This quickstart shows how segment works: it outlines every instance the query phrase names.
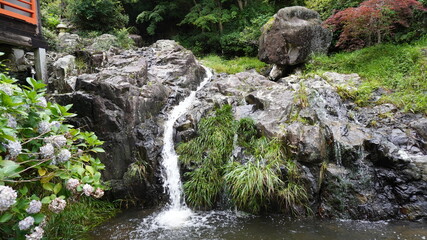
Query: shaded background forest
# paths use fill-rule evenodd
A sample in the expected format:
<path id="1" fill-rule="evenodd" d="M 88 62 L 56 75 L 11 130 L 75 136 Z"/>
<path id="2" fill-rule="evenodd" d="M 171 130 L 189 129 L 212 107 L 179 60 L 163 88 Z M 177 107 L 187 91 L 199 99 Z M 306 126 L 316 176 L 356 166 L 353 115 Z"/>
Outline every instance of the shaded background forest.
<path id="1" fill-rule="evenodd" d="M 323 21 L 342 10 L 358 6 L 364 1 L 360 0 L 345 0 L 341 1 L 325 0 L 206 0 L 177 0 L 173 1 L 161 0 L 78 0 L 74 1 L 66 0 L 47 0 L 42 2 L 42 8 L 43 22 L 46 28 L 45 35 L 49 38 L 54 38 L 55 26 L 66 18 L 83 35 L 94 36 L 104 33 L 117 33 L 121 34 L 134 33 L 142 36 L 147 45 L 159 39 L 174 39 L 197 54 L 202 55 L 211 53 L 223 55 L 227 57 L 244 56 L 255 56 L 258 48 L 258 39 L 261 33 L 260 28 L 271 19 L 278 9 L 288 6 L 301 5 L 318 11 Z M 420 1 L 410 0 L 401 0 L 399 1 L 392 1 L 411 10 L 409 14 L 401 16 L 392 8 L 384 8 L 380 13 L 369 11 L 365 14 L 371 16 L 381 14 L 381 24 L 386 24 L 384 35 L 380 41 L 399 43 L 413 41 L 426 33 L 426 22 L 425 11 L 419 8 L 414 8 L 415 4 L 421 4 L 425 6 L 425 0 Z M 365 41 L 357 45 L 341 46 L 341 49 L 347 49 L 359 48 L 372 44 Z M 338 43 L 342 29 L 335 29 L 333 47 Z M 339 18 L 334 22 L 341 27 L 347 25 Z M 374 4 L 391 1 L 370 0 Z M 357 12 L 359 16 L 364 12 Z"/>

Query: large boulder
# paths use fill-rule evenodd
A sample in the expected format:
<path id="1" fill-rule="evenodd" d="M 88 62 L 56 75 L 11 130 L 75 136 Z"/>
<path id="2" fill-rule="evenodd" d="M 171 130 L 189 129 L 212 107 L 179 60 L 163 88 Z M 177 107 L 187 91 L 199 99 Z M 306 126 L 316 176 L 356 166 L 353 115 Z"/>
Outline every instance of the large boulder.
<path id="1" fill-rule="evenodd" d="M 259 51 L 258 56 L 260 60 L 270 64 L 274 64 L 278 66 L 282 69 L 286 66 L 295 65 L 306 62 L 312 53 L 326 53 L 330 45 L 332 38 L 332 32 L 322 27 L 321 24 L 320 15 L 316 12 L 307 8 L 298 6 L 281 8 L 275 16 L 262 27 L 262 34 L 259 41 Z"/>
<path id="2" fill-rule="evenodd" d="M 163 123 L 167 112 L 184 97 L 196 88 L 205 75 L 205 70 L 196 60 L 193 54 L 173 41 L 162 40 L 147 48 L 136 50 L 117 50 L 106 52 L 106 62 L 104 67 L 100 67 L 97 73 L 78 75 L 74 87 L 68 93 L 56 94 L 55 99 L 62 104 L 73 104 L 72 110 L 79 116 L 71 120 L 72 124 L 95 132 L 101 140 L 105 141 L 103 146 L 105 153 L 97 155 L 107 167 L 103 174 L 105 180 L 110 181 L 112 189 L 111 193 L 114 198 L 133 198 L 145 200 L 146 204 L 153 203 L 157 200 L 163 191 L 159 179 L 159 168 L 158 164 L 161 158 Z"/>

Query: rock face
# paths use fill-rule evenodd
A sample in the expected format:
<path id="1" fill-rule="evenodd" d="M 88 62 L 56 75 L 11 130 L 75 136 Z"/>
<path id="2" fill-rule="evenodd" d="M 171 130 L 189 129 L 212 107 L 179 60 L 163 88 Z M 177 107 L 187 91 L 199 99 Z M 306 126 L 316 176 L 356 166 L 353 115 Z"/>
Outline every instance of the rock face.
<path id="1" fill-rule="evenodd" d="M 301 169 L 301 177 L 309 194 L 311 210 L 322 217 L 378 220 L 383 219 L 418 219 L 427 217 L 427 118 L 421 114 L 403 113 L 391 104 L 384 104 L 373 107 L 360 107 L 340 96 L 337 89 L 351 90 L 360 84 L 360 77 L 356 74 L 325 73 L 321 76 L 305 78 L 293 74 L 274 83 L 253 70 L 232 75 L 218 74 L 199 92 L 188 113 L 179 118 L 175 125 L 177 142 L 189 140 L 197 134 L 197 124 L 201 118 L 208 115 L 215 106 L 230 104 L 237 119 L 248 117 L 252 118 L 263 135 L 278 138 L 285 143 L 291 156 Z M 70 92 L 55 95 L 56 100 L 63 104 L 74 104 L 73 109 L 80 116 L 71 123 L 93 131 L 104 141 L 106 153 L 98 155 L 107 166 L 103 176 L 111 182 L 113 197 L 142 199 L 146 204 L 157 202 L 163 191 L 159 175 L 159 162 L 161 158 L 163 123 L 168 112 L 197 86 L 205 74 L 204 70 L 197 62 L 193 54 L 172 41 L 161 40 L 147 48 L 123 51 L 113 49 L 106 53 L 95 73 L 79 75 Z M 240 149 L 234 149 L 233 156 L 244 160 L 245 156 Z"/>
<path id="2" fill-rule="evenodd" d="M 321 26 L 320 15 L 316 12 L 305 7 L 295 6 L 280 9 L 274 17 L 261 28 L 262 34 L 259 41 L 259 51 L 258 56 L 260 60 L 270 64 L 276 64 L 281 70 L 286 66 L 295 65 L 306 62 L 312 53 L 326 53 L 331 42 L 332 38 L 332 33 Z"/>
<path id="3" fill-rule="evenodd" d="M 233 106 L 236 118 L 251 117 L 264 135 L 280 138 L 287 146 L 302 170 L 301 175 L 310 196 L 312 210 L 322 217 L 378 220 L 383 219 L 418 219 L 427 217 L 427 152 L 424 144 L 427 140 L 425 135 L 426 119 L 424 115 L 399 112 L 393 105 L 385 104 L 374 107 L 360 108 L 350 101 L 343 100 L 337 92 L 337 88 L 351 89 L 361 83 L 358 74 L 349 74 L 325 73 L 322 77 L 318 76 L 306 79 L 294 75 L 280 79 L 277 83 L 270 81 L 255 72 L 244 72 L 233 75 L 216 75 L 214 80 L 202 91 L 198 93 L 199 100 L 193 104 L 193 108 L 187 116 L 179 120 L 189 126 L 196 126 L 199 119 L 217 105 L 229 104 Z M 177 136 L 181 134 L 177 128 Z"/>
<path id="4" fill-rule="evenodd" d="M 157 174 L 162 144 L 161 139 L 165 114 L 175 104 L 197 86 L 203 78 L 205 71 L 197 62 L 193 54 L 172 41 L 163 40 L 156 43 L 150 47 L 137 50 L 131 50 L 107 53 L 107 59 L 104 67 L 99 69 L 98 73 L 84 74 L 77 77 L 74 86 L 70 86 L 72 90 L 64 94 L 56 94 L 55 99 L 62 104 L 73 104 L 72 110 L 77 113 L 79 117 L 73 120 L 73 124 L 94 131 L 105 143 L 103 147 L 107 153 L 98 155 L 106 166 L 103 176 L 111 182 L 112 192 L 115 198 L 134 198 L 146 200 L 147 204 L 155 202 L 161 192 L 162 192 Z"/>

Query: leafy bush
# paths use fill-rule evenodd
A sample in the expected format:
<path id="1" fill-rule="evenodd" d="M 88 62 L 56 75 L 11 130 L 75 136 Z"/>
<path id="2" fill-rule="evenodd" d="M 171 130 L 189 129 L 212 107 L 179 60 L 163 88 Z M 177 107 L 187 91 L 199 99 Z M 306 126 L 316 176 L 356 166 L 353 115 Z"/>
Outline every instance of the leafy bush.
<path id="1" fill-rule="evenodd" d="M 391 36 L 394 31 L 397 27 L 406 27 L 410 26 L 415 10 L 425 11 L 421 3 L 415 0 L 402 0 L 398 1 L 392 0 L 367 0 L 360 4 L 360 6 L 356 8 L 349 8 L 335 14 L 326 20 L 324 24 L 335 32 L 339 32 L 339 38 L 336 46 L 348 50 L 353 50 L 383 42 L 386 38 Z"/>
<path id="2" fill-rule="evenodd" d="M 92 30 L 104 32 L 108 32 L 117 29 L 123 28 L 128 22 L 128 16 L 123 13 L 123 8 L 119 1 L 113 0 L 78 0 L 69 2 L 67 13 L 69 20 L 78 28 L 84 30 Z"/>
<path id="3" fill-rule="evenodd" d="M 104 169 L 104 165 L 99 160 L 92 157 L 91 153 L 104 151 L 97 146 L 103 144 L 93 133 L 80 131 L 65 123 L 65 119 L 75 115 L 68 112 L 72 105 L 64 106 L 47 102 L 44 96 L 45 85 L 31 78 L 27 79 L 28 86 L 19 86 L 15 84 L 16 80 L 10 78 L 4 74 L 0 74 L 0 224 L 0 230 L 2 237 L 12 236 L 16 238 L 41 239 L 46 220 L 53 214 L 61 212 L 67 204 L 67 200 L 77 201 L 82 195 L 100 198 L 104 193 L 100 170 Z"/>
<path id="4" fill-rule="evenodd" d="M 177 149 L 181 161 L 189 171 L 185 173 L 184 189 L 187 201 L 192 206 L 199 208 L 211 208 L 215 206 L 221 193 L 227 194 L 236 207 L 243 210 L 255 213 L 268 209 L 272 202 L 286 209 L 291 210 L 298 206 L 304 206 L 307 200 L 305 189 L 298 182 L 298 171 L 294 162 L 286 159 L 281 142 L 276 139 L 270 140 L 265 137 L 260 137 L 253 121 L 249 119 L 234 120 L 230 105 L 226 105 L 216 111 L 214 116 L 203 118 L 198 127 L 198 137 L 186 143 L 180 144 Z M 244 154 L 249 157 L 243 159 L 232 159 L 232 150 L 237 146 L 244 147 Z M 286 169 L 286 173 L 282 173 L 282 168 Z"/>

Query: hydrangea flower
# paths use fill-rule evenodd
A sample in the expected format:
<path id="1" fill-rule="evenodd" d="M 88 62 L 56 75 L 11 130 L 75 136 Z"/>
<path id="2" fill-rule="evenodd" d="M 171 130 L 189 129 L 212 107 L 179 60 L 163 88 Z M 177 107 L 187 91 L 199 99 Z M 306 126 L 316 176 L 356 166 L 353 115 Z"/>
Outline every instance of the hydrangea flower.
<path id="1" fill-rule="evenodd" d="M 38 106 L 46 108 L 47 106 L 47 102 L 45 98 L 46 97 L 40 97 L 38 100 L 37 104 Z"/>
<path id="2" fill-rule="evenodd" d="M 29 205 L 27 209 L 26 210 L 27 213 L 31 214 L 35 214 L 39 212 L 40 212 L 42 205 L 41 201 L 36 200 L 32 200 Z"/>
<path id="3" fill-rule="evenodd" d="M 51 124 L 51 128 L 52 127 L 59 129 L 61 125 L 61 123 L 57 121 L 53 121 L 49 124 Z"/>
<path id="4" fill-rule="evenodd" d="M 43 158 L 50 158 L 54 156 L 54 148 L 52 144 L 50 143 L 49 143 L 41 147 L 40 148 L 40 153 Z"/>
<path id="5" fill-rule="evenodd" d="M 17 123 L 16 118 L 9 114 L 6 115 L 8 120 L 7 126 L 11 128 L 15 128 L 17 127 Z"/>
<path id="6" fill-rule="evenodd" d="M 65 145 L 66 143 L 66 138 L 62 135 L 54 135 L 56 136 L 45 137 L 44 140 L 46 143 L 50 143 L 54 145 L 56 147 L 61 147 Z"/>
<path id="7" fill-rule="evenodd" d="M 18 226 L 20 230 L 26 230 L 30 228 L 34 223 L 34 218 L 31 216 L 29 216 L 22 220 L 18 223 Z"/>
<path id="8" fill-rule="evenodd" d="M 48 133 L 51 129 L 51 124 L 47 121 L 41 121 L 38 126 L 38 132 L 39 134 L 43 134 Z"/>
<path id="9" fill-rule="evenodd" d="M 66 149 L 62 149 L 59 153 L 56 158 L 56 161 L 60 163 L 64 163 L 64 162 L 68 161 L 71 156 L 71 155 L 70 151 Z"/>
<path id="10" fill-rule="evenodd" d="M 0 186 L 0 211 L 4 211 L 8 209 L 11 206 L 16 203 L 17 193 L 17 192 L 10 187 L 8 186 Z"/>
<path id="11" fill-rule="evenodd" d="M 87 184 L 86 183 L 83 187 L 83 191 L 86 196 L 89 196 L 93 193 L 94 189 L 91 185 Z"/>
<path id="12" fill-rule="evenodd" d="M 30 235 L 24 235 L 26 236 L 26 240 L 41 240 L 43 238 L 44 230 L 40 227 L 35 227 L 33 231 Z"/>
<path id="13" fill-rule="evenodd" d="M 104 194 L 104 192 L 101 188 L 97 188 L 93 195 L 95 198 L 101 198 Z"/>
<path id="14" fill-rule="evenodd" d="M 13 95 L 13 89 L 10 84 L 6 84 L 2 83 L 4 84 L 0 84 L 0 91 L 2 91 L 8 95 L 10 96 Z"/>
<path id="15" fill-rule="evenodd" d="M 48 206 L 49 210 L 50 210 L 55 213 L 58 213 L 64 210 L 66 206 L 66 201 L 60 198 L 55 198 L 55 199 L 51 201 L 51 202 Z"/>
<path id="16" fill-rule="evenodd" d="M 18 156 L 21 153 L 22 149 L 21 143 L 17 141 L 9 141 L 9 142 L 6 146 L 8 149 L 11 157 L 14 158 Z"/>
<path id="17" fill-rule="evenodd" d="M 78 186 L 79 184 L 80 186 L 80 181 L 78 179 L 74 179 L 72 178 L 68 180 L 66 184 L 66 189 L 74 192 Z"/>

